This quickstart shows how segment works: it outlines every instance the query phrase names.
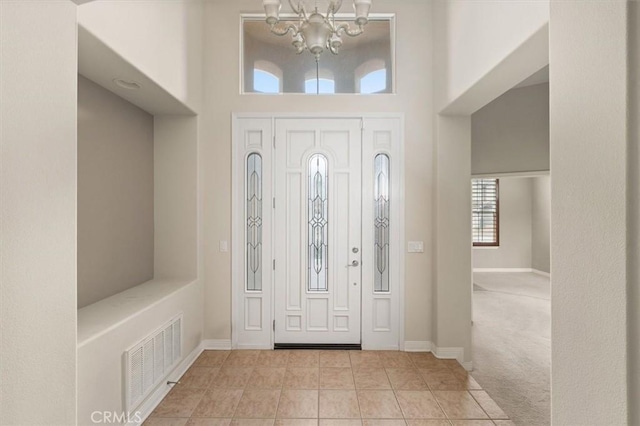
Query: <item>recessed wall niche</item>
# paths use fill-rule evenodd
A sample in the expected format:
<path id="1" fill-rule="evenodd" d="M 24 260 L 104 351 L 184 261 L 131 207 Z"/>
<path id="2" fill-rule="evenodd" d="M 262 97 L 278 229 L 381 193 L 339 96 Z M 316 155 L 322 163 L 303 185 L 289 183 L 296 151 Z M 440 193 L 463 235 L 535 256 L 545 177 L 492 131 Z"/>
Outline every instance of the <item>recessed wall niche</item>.
<path id="1" fill-rule="evenodd" d="M 243 50 L 242 93 L 278 94 L 283 93 L 316 94 L 377 94 L 394 93 L 394 17 L 390 15 L 382 17 L 372 17 L 365 27 L 362 35 L 355 37 L 343 36 L 343 45 L 338 56 L 326 51 L 322 54 L 317 65 L 313 55 L 307 51 L 298 55 L 291 44 L 292 40 L 291 35 L 279 36 L 271 33 L 264 20 L 245 15 L 242 20 Z"/>
<path id="2" fill-rule="evenodd" d="M 78 283 L 77 299 L 78 309 L 152 279 L 154 275 L 154 119 L 152 115 L 79 74 L 78 79 L 78 245 L 77 263 Z"/>

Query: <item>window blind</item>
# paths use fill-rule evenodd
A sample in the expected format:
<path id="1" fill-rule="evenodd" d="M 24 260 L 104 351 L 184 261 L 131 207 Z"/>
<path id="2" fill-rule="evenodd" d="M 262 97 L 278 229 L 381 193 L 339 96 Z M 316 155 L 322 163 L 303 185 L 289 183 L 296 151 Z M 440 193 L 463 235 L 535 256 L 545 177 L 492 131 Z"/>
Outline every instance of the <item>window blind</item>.
<path id="1" fill-rule="evenodd" d="M 499 246 L 499 184 L 498 179 L 472 179 L 472 234 L 474 246 Z"/>

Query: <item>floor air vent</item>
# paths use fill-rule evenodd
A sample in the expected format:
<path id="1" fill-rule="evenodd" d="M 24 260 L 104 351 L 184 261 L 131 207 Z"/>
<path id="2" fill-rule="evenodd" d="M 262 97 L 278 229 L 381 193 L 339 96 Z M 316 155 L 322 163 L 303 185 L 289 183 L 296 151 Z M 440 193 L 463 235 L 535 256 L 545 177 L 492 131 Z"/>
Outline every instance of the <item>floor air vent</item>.
<path id="1" fill-rule="evenodd" d="M 126 404 L 128 413 L 132 413 L 149 395 L 156 386 L 167 378 L 168 373 L 172 370 L 181 359 L 182 338 L 182 313 L 168 322 L 125 352 L 124 368 L 125 372 Z"/>

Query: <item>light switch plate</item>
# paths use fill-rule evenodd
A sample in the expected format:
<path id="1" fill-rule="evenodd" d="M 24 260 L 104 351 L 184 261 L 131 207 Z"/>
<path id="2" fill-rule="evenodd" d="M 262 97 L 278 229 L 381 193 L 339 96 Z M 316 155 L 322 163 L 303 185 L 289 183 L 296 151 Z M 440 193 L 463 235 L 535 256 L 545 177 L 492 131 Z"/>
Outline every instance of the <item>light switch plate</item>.
<path id="1" fill-rule="evenodd" d="M 222 241 L 219 241 L 219 251 L 222 252 L 228 252 L 228 242 L 224 240 L 220 240 Z"/>
<path id="2" fill-rule="evenodd" d="M 424 242 L 422 241 L 409 241 L 408 244 L 407 251 L 410 253 L 423 253 L 424 251 Z"/>

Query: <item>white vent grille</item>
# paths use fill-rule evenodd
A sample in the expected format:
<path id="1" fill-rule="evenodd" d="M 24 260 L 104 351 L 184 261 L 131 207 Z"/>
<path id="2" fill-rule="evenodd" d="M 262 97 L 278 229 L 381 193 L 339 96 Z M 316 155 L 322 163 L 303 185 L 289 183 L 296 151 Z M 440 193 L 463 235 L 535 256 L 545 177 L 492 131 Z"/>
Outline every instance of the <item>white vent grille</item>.
<path id="1" fill-rule="evenodd" d="M 167 375 L 181 359 L 182 345 L 181 337 L 182 315 L 179 315 L 142 340 L 125 352 L 125 379 L 127 411 L 131 413 L 137 408 L 158 384 L 166 379 Z"/>

